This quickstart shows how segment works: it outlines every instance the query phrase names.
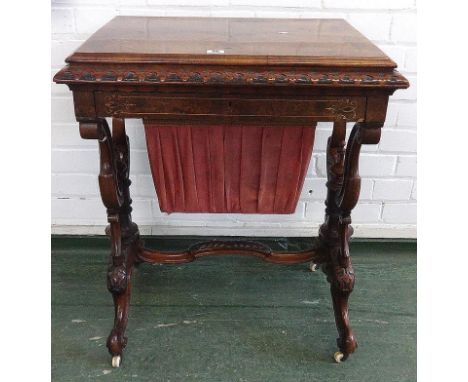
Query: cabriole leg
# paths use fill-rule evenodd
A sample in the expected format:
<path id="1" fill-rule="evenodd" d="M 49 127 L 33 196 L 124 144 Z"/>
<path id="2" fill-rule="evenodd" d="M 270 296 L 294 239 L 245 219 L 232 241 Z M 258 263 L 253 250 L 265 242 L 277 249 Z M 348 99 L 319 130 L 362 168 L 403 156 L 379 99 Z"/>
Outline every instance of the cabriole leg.
<path id="1" fill-rule="evenodd" d="M 360 149 L 362 144 L 375 144 L 379 142 L 381 125 L 367 125 L 363 123 L 356 123 L 351 133 L 345 151 L 346 122 L 343 118 L 334 123 L 333 132 L 328 142 L 327 151 L 327 192 L 325 222 L 320 228 L 319 236 L 323 246 L 328 253 L 328 258 L 322 268 L 330 284 L 336 325 L 339 336 L 337 342 L 339 351 L 334 354 L 335 362 L 345 361 L 357 348 L 357 343 L 349 322 L 348 301 L 354 287 L 355 277 L 349 252 L 349 241 L 353 231 L 351 225 L 351 211 L 355 206 L 358 200 L 360 191 L 360 178 L 358 168 Z"/>

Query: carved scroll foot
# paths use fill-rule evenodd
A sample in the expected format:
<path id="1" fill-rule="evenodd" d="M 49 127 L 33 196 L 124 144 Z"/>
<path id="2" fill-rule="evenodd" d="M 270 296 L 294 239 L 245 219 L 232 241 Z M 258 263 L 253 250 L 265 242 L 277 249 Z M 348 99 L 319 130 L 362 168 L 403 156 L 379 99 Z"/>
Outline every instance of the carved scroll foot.
<path id="1" fill-rule="evenodd" d="M 124 335 L 128 320 L 128 314 L 130 299 L 130 292 L 131 288 L 130 279 L 131 268 L 127 266 L 124 256 L 120 256 L 116 257 L 113 257 L 113 264 L 109 267 L 107 275 L 107 282 L 108 290 L 112 293 L 114 304 L 114 324 L 107 341 L 107 345 L 109 352 L 112 356 L 121 356 L 123 350 L 127 343 L 127 339 Z"/>
<path id="2" fill-rule="evenodd" d="M 328 263 L 322 268 L 327 275 L 327 279 L 331 285 L 330 289 L 332 298 L 336 326 L 338 333 L 337 344 L 340 354 L 335 354 L 335 361 L 340 362 L 346 360 L 350 354 L 356 350 L 357 346 L 357 342 L 355 338 L 349 322 L 348 301 L 354 286 L 355 276 L 349 257 L 346 265 L 339 265 Z"/>
<path id="3" fill-rule="evenodd" d="M 348 303 L 349 297 L 354 288 L 355 278 L 354 272 L 349 254 L 349 241 L 352 231 L 349 218 L 342 218 L 335 216 L 329 216 L 325 224 L 323 224 L 320 230 L 320 237 L 325 246 L 328 248 L 328 260 L 322 267 L 323 272 L 327 275 L 327 280 L 330 284 L 330 288 L 334 311 L 335 321 L 338 333 L 337 345 L 339 350 L 334 356 L 336 362 L 340 362 L 346 360 L 350 354 L 354 352 L 358 346 L 352 330 L 350 326 L 348 308 Z"/>
<path id="4" fill-rule="evenodd" d="M 122 241 L 123 247 L 119 256 L 115 255 L 111 256 L 111 264 L 109 267 L 107 275 L 107 282 L 108 290 L 112 293 L 114 304 L 114 324 L 107 340 L 107 345 L 109 352 L 112 356 L 112 367 L 119 367 L 123 351 L 127 343 L 127 339 L 125 332 L 127 326 L 131 292 L 131 278 L 135 259 L 140 246 L 140 241 L 138 231 L 136 227 L 131 236 L 125 237 Z"/>
<path id="5" fill-rule="evenodd" d="M 339 336 L 337 339 L 337 343 L 338 349 L 344 354 L 343 361 L 347 358 L 349 354 L 353 353 L 357 347 L 357 342 L 350 326 L 348 314 L 348 300 L 350 293 L 344 293 L 340 290 L 336 290 L 332 285 L 331 290 L 332 298 L 335 316 L 335 320 Z"/>
<path id="6" fill-rule="evenodd" d="M 127 343 L 127 339 L 125 336 L 125 332 L 128 320 L 128 314 L 130 299 L 130 284 L 128 284 L 124 292 L 120 293 L 113 293 L 115 314 L 114 321 L 114 325 L 107 340 L 107 345 L 109 352 L 112 356 L 121 356 L 124 349 Z"/>

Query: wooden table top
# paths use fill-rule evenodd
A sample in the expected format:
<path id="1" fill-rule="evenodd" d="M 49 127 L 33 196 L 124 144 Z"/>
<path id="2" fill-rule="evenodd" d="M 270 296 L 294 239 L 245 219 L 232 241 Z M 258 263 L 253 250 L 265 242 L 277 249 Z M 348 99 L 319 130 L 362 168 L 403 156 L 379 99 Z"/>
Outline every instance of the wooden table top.
<path id="1" fill-rule="evenodd" d="M 355 67 L 369 69 L 393 69 L 397 65 L 377 47 L 343 19 L 286 19 L 226 18 L 147 17 L 117 16 L 94 34 L 74 53 L 66 61 L 70 63 L 158 63 L 191 64 L 268 65 L 291 65 Z"/>

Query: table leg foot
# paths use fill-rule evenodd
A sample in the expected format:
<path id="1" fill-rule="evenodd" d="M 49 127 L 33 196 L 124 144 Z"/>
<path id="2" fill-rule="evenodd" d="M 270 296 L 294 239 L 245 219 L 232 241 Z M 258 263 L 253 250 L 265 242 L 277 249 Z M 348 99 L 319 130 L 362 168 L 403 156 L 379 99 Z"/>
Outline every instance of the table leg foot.
<path id="1" fill-rule="evenodd" d="M 113 356 L 112 359 L 111 363 L 113 368 L 119 368 L 120 366 L 121 360 L 121 356 L 119 355 L 115 355 L 117 356 Z"/>
<path id="2" fill-rule="evenodd" d="M 315 262 L 310 262 L 309 265 L 309 270 L 312 272 L 316 272 L 319 268 L 319 264 L 313 263 Z"/>
<path id="3" fill-rule="evenodd" d="M 114 304 L 114 324 L 107 340 L 107 345 L 109 352 L 112 356 L 112 365 L 117 368 L 120 364 L 123 350 L 127 343 L 127 339 L 125 336 L 125 332 L 127 325 L 131 291 L 130 280 L 131 269 L 125 264 L 117 265 L 113 264 L 109 269 L 108 274 L 108 290 L 112 293 Z"/>

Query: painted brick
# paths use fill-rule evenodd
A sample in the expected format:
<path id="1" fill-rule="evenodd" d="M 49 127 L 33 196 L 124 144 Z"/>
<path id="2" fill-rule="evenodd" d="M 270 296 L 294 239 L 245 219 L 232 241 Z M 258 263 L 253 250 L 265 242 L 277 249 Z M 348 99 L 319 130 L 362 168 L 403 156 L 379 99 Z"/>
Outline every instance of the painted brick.
<path id="1" fill-rule="evenodd" d="M 345 12 L 327 11 L 317 11 L 313 10 L 301 9 L 300 11 L 299 18 L 308 19 L 315 18 L 334 19 L 339 18 L 343 19 L 347 19 L 347 15 Z"/>
<path id="2" fill-rule="evenodd" d="M 408 152 L 415 153 L 417 149 L 417 135 L 416 131 L 406 130 L 393 130 L 387 129 L 382 131 L 381 141 L 379 147 L 381 151 L 402 152 Z"/>
<path id="3" fill-rule="evenodd" d="M 325 177 L 327 176 L 326 167 L 326 155 L 324 154 L 317 154 L 313 156 L 315 157 L 315 168 L 317 176 L 321 177 Z"/>
<path id="4" fill-rule="evenodd" d="M 417 169 L 417 157 L 415 156 L 399 156 L 397 160 L 397 166 L 395 175 L 397 176 L 401 176 L 416 177 Z"/>
<path id="5" fill-rule="evenodd" d="M 143 6 L 147 5 L 148 1 L 146 0 L 106 0 L 109 1 L 117 1 L 117 4 L 121 7 L 128 7 L 139 6 Z M 89 0 L 85 0 L 87 1 Z"/>
<path id="6" fill-rule="evenodd" d="M 86 5 L 112 5 L 117 2 L 119 1 L 123 3 L 131 3 L 134 1 L 130 0 L 53 0 L 54 5 L 55 4 L 61 4 L 73 6 Z M 139 1 L 144 3 L 147 1 L 145 0 L 139 0 Z"/>
<path id="7" fill-rule="evenodd" d="M 308 201 L 315 200 L 324 201 L 326 197 L 327 192 L 326 187 L 326 178 L 308 178 L 305 179 L 303 188 L 300 197 L 301 200 Z M 363 178 L 365 179 L 361 179 L 361 185 L 360 200 L 367 200 L 371 199 L 372 192 L 374 180 L 370 179 Z"/>
<path id="8" fill-rule="evenodd" d="M 352 8 L 353 10 L 364 9 L 394 10 L 399 9 L 409 9 L 414 7 L 413 0 L 352 0 L 354 1 L 346 0 L 324 0 L 323 3 L 325 8 Z"/>
<path id="9" fill-rule="evenodd" d="M 51 181 L 51 192 L 54 197 L 67 196 L 73 195 L 78 197 L 89 196 L 99 197 L 100 193 L 99 192 L 98 178 L 97 173 L 95 175 L 81 174 L 53 174 Z"/>
<path id="10" fill-rule="evenodd" d="M 305 179 L 303 188 L 300 197 L 301 200 L 311 200 L 316 199 L 323 200 L 326 196 L 326 178 L 309 178 Z"/>
<path id="11" fill-rule="evenodd" d="M 148 5 L 167 6 L 174 6 L 178 5 L 183 6 L 200 7 L 205 6 L 229 6 L 229 0 L 185 0 L 180 4 L 176 4 L 176 2 L 171 0 L 148 0 Z"/>
<path id="12" fill-rule="evenodd" d="M 51 41 L 51 63 L 53 68 L 59 68 L 63 67 L 65 63 L 64 60 L 76 50 L 84 41 L 82 40 L 68 40 L 64 41 Z"/>
<path id="13" fill-rule="evenodd" d="M 414 180 L 413 188 L 412 191 L 411 195 L 411 199 L 416 200 L 417 200 L 417 180 Z"/>
<path id="14" fill-rule="evenodd" d="M 170 213 L 172 214 L 161 213 L 159 206 L 156 201 L 153 207 L 154 216 L 165 216 L 168 222 L 173 221 L 181 221 L 179 220 L 195 222 L 222 222 L 223 225 L 227 225 L 231 224 L 236 225 L 243 225 L 253 223 L 260 223 L 265 222 L 278 224 L 301 220 L 304 216 L 305 204 L 304 202 L 299 202 L 294 213 L 292 214 L 220 214 L 198 213 Z"/>
<path id="15" fill-rule="evenodd" d="M 364 153 L 360 155 L 359 169 L 360 175 L 364 177 L 380 177 L 393 175 L 396 163 L 396 156 L 392 155 L 377 155 Z M 317 157 L 317 172 L 319 176 L 326 177 L 326 155 L 321 155 Z"/>
<path id="16" fill-rule="evenodd" d="M 360 200 L 369 200 L 371 199 L 374 185 L 374 180 L 372 179 L 362 178 L 361 181 Z"/>
<path id="17" fill-rule="evenodd" d="M 210 15 L 210 10 L 213 8 L 205 7 L 184 7 L 170 8 L 168 7 L 165 11 L 165 15 L 167 16 L 180 17 L 209 17 Z"/>
<path id="18" fill-rule="evenodd" d="M 116 8 L 112 7 L 106 8 L 79 8 L 75 10 L 76 28 L 78 33 L 93 33 L 118 14 Z"/>
<path id="19" fill-rule="evenodd" d="M 235 9 L 229 8 L 213 7 L 215 8 L 211 8 L 210 7 L 209 16 L 216 17 L 255 17 L 256 15 L 256 9 Z"/>
<path id="20" fill-rule="evenodd" d="M 385 223 L 400 224 L 415 224 L 417 220 L 417 207 L 416 203 L 403 203 L 401 204 L 385 203 L 383 209 L 382 218 Z"/>
<path id="21" fill-rule="evenodd" d="M 407 49 L 403 47 L 396 45 L 378 44 L 378 47 L 394 61 L 400 65 L 405 62 L 405 57 L 407 53 Z"/>
<path id="22" fill-rule="evenodd" d="M 305 204 L 306 203 L 299 201 L 293 214 L 228 214 L 227 217 L 228 220 L 239 222 L 264 222 L 266 221 L 276 223 L 295 221 L 302 219 L 304 217 L 305 209 Z"/>
<path id="23" fill-rule="evenodd" d="M 392 127 L 396 125 L 397 123 L 397 119 L 399 111 L 399 106 L 401 105 L 393 102 L 389 102 L 387 109 L 387 113 L 384 127 Z M 371 146 L 375 147 L 375 145 L 365 145 L 367 146 Z"/>
<path id="24" fill-rule="evenodd" d="M 376 13 L 353 13 L 349 15 L 348 20 L 352 25 L 368 38 L 371 40 L 380 41 L 388 41 L 390 38 L 390 28 L 392 17 L 390 14 Z"/>
<path id="25" fill-rule="evenodd" d="M 248 0 L 229 0 L 230 5 L 239 6 L 244 6 L 267 7 L 277 7 L 284 11 L 284 8 L 298 7 L 319 8 L 321 7 L 321 0 L 289 0 L 286 2 L 283 0 L 254 0 L 256 1 Z"/>
<path id="26" fill-rule="evenodd" d="M 302 10 L 298 8 L 288 8 L 287 10 L 283 10 L 280 8 L 268 8 L 268 10 L 265 10 L 259 7 L 260 8 L 252 8 L 254 11 L 254 17 L 261 18 L 300 18 L 302 15 Z M 282 36 L 286 39 L 288 37 Z"/>
<path id="27" fill-rule="evenodd" d="M 403 68 L 405 71 L 412 72 L 416 72 L 417 70 L 417 49 L 415 48 L 408 48 L 406 52 Z M 400 61 L 398 62 L 402 62 L 404 61 Z"/>
<path id="28" fill-rule="evenodd" d="M 325 213 L 325 205 L 323 201 L 321 202 L 307 202 L 306 207 L 305 215 L 306 219 L 307 219 L 313 222 L 317 222 L 322 223 L 324 219 Z"/>
<path id="29" fill-rule="evenodd" d="M 376 179 L 375 182 L 373 192 L 373 200 L 409 200 L 411 193 L 413 184 L 413 180 L 399 179 Z"/>
<path id="30" fill-rule="evenodd" d="M 119 10 L 119 14 L 127 16 L 133 16 L 158 17 L 165 16 L 167 12 L 166 13 L 166 9 L 162 8 L 150 8 L 146 7 L 130 8 L 124 7 Z"/>
<path id="31" fill-rule="evenodd" d="M 75 29 L 74 20 L 73 10 L 68 8 L 60 8 L 58 9 L 52 9 L 51 16 L 52 33 L 74 33 Z"/>
<path id="32" fill-rule="evenodd" d="M 318 124 L 316 130 L 315 134 L 314 147 L 314 152 L 320 151 L 321 152 L 325 152 L 327 147 L 328 138 L 331 136 L 332 130 L 332 125 L 331 123 L 329 124 Z"/>
<path id="33" fill-rule="evenodd" d="M 127 135 L 129 136 L 131 148 L 132 149 L 146 150 L 146 140 L 145 136 L 143 123 L 141 120 L 133 119 L 129 119 L 125 121 Z"/>
<path id="34" fill-rule="evenodd" d="M 397 124 L 398 126 L 411 127 L 416 127 L 417 123 L 417 107 L 416 103 L 399 103 L 397 107 L 398 107 L 398 111 Z"/>
<path id="35" fill-rule="evenodd" d="M 393 174 L 396 162 L 396 156 L 386 155 L 380 155 L 362 154 L 360 158 L 359 167 L 359 171 L 361 176 L 372 177 L 377 177 L 388 176 Z"/>
<path id="36" fill-rule="evenodd" d="M 106 210 L 100 198 L 70 198 L 66 199 L 60 198 L 53 198 L 51 205 L 53 219 L 51 224 L 74 224 L 78 225 L 82 224 L 107 225 Z M 152 212 L 152 200 L 146 200 L 134 199 L 132 203 L 133 211 L 132 216 L 142 224 L 151 223 L 153 219 Z"/>
<path id="37" fill-rule="evenodd" d="M 156 194 L 155 189 L 153 182 L 152 176 L 149 174 L 142 174 L 144 175 L 139 175 L 132 177 L 132 181 L 131 190 L 132 195 L 149 198 L 156 198 Z"/>
<path id="38" fill-rule="evenodd" d="M 391 40 L 397 42 L 416 42 L 416 30 L 417 18 L 415 12 L 410 14 L 402 14 L 394 15 L 393 20 L 391 32 Z"/>
<path id="39" fill-rule="evenodd" d="M 316 160 L 315 156 L 312 156 L 310 160 L 309 165 L 306 176 L 311 177 L 317 176 L 316 169 Z"/>
<path id="40" fill-rule="evenodd" d="M 94 198 L 90 199 L 82 198 L 70 198 L 66 199 L 52 198 L 51 204 L 52 224 L 94 224 L 107 225 L 106 210 L 100 198 Z"/>
<path id="41" fill-rule="evenodd" d="M 52 124 L 51 130 L 52 140 L 54 143 L 54 147 L 58 147 L 89 148 L 97 148 L 98 146 L 97 142 L 93 140 L 82 139 L 79 134 L 79 127 L 77 122 L 72 123 Z"/>
<path id="42" fill-rule="evenodd" d="M 370 155 L 364 154 L 361 155 L 359 165 L 360 169 L 359 171 L 361 176 L 365 176 L 370 177 L 374 176 L 377 177 L 389 176 L 393 174 L 396 162 L 396 156 L 390 155 Z"/>
<path id="43" fill-rule="evenodd" d="M 74 111 L 74 106 L 71 91 L 66 97 L 53 97 L 52 100 L 51 105 L 52 119 L 52 123 L 68 123 L 70 124 L 76 122 Z"/>
<path id="44" fill-rule="evenodd" d="M 70 96 L 70 92 L 69 88 L 65 85 L 61 84 L 57 84 L 53 82 L 53 78 L 57 72 L 57 70 L 55 69 L 51 71 L 50 84 L 51 82 L 51 92 L 52 96 L 57 96 L 68 97 Z"/>
<path id="45" fill-rule="evenodd" d="M 58 148 L 53 148 L 52 153 L 52 173 L 82 173 L 97 174 L 99 169 L 99 160 L 97 143 L 93 141 L 95 145 L 85 149 L 79 149 L 75 148 L 71 149 Z M 146 152 L 133 150 L 131 154 L 131 171 L 132 175 L 143 174 L 150 174 L 149 162 Z"/>
<path id="46" fill-rule="evenodd" d="M 352 223 L 374 223 L 379 221 L 382 205 L 381 207 L 381 203 L 362 203 L 362 202 L 357 205 L 353 211 L 352 216 Z"/>
<path id="47" fill-rule="evenodd" d="M 98 174 L 99 170 L 99 158 L 97 146 L 96 149 L 80 150 L 53 149 L 51 154 L 52 168 L 52 173 L 73 174 L 77 173 Z"/>
<path id="48" fill-rule="evenodd" d="M 152 224 L 153 220 L 153 214 L 152 212 L 155 204 L 155 200 L 151 199 L 144 199 L 132 198 L 132 206 L 133 210 L 132 213 L 132 218 L 139 222 L 139 224 Z"/>
<path id="49" fill-rule="evenodd" d="M 397 90 L 392 97 L 393 100 L 416 100 L 417 96 L 417 80 L 416 76 L 410 75 L 406 75 L 405 77 L 407 78 L 410 84 L 409 88 L 405 89 Z"/>
<path id="50" fill-rule="evenodd" d="M 150 169 L 148 156 L 146 150 L 144 151 L 139 151 L 133 150 L 132 154 L 131 163 L 131 173 L 134 174 L 150 174 Z"/>

